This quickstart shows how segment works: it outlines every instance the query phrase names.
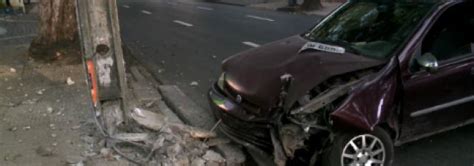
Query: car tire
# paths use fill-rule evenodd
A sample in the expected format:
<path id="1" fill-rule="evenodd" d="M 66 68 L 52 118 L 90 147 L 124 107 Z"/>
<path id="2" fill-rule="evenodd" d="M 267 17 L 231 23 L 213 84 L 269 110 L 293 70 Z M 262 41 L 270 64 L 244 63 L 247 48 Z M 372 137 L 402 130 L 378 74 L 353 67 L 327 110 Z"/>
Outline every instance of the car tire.
<path id="1" fill-rule="evenodd" d="M 321 164 L 324 166 L 340 166 L 349 165 L 354 162 L 360 162 L 383 161 L 382 164 L 371 164 L 376 165 L 391 166 L 394 156 L 394 150 L 393 143 L 391 138 L 387 132 L 381 128 L 376 127 L 373 132 L 367 133 L 342 133 L 336 134 L 332 143 L 324 152 L 321 157 Z M 366 144 L 363 148 L 362 141 L 365 139 Z M 354 147 L 355 146 L 360 149 L 357 152 Z M 343 159 L 343 154 L 347 154 L 345 156 Z M 356 155 L 359 154 L 359 157 Z M 354 144 L 353 146 L 351 142 Z M 373 146 L 371 149 L 371 145 Z"/>

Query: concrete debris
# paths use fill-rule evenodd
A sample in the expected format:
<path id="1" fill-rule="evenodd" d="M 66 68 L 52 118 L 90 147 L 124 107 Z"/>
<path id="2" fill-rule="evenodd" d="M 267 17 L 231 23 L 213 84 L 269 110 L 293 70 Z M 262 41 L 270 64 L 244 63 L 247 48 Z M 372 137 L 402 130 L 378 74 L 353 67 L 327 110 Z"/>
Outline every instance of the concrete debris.
<path id="1" fill-rule="evenodd" d="M 209 148 L 208 142 L 202 140 L 210 139 L 210 143 L 214 146 L 230 142 L 228 139 L 217 139 L 215 133 L 210 131 L 186 125 L 182 123 L 176 123 L 168 122 L 166 118 L 163 115 L 139 108 L 135 108 L 132 112 L 131 117 L 140 125 L 155 131 L 156 132 L 144 133 L 129 133 L 117 134 L 112 137 L 129 142 L 139 142 L 144 143 L 146 151 L 151 152 L 143 159 L 148 160 L 153 156 L 153 160 L 148 164 L 163 165 L 184 165 L 203 166 L 208 164 L 206 163 L 214 163 L 218 165 L 223 165 L 226 161 L 221 154 L 211 150 Z"/>
<path id="2" fill-rule="evenodd" d="M 177 165 L 184 166 L 188 166 L 189 164 L 189 158 L 185 156 L 182 157 L 177 159 L 175 163 Z"/>
<path id="3" fill-rule="evenodd" d="M 220 163 L 225 163 L 225 159 L 218 153 L 212 150 L 208 150 L 204 156 L 202 157 L 207 161 L 208 161 Z"/>
<path id="4" fill-rule="evenodd" d="M 52 156 L 53 154 L 53 149 L 49 147 L 40 146 L 36 149 L 36 153 L 41 156 L 45 157 Z"/>
<path id="5" fill-rule="evenodd" d="M 117 161 L 119 161 L 123 158 L 119 155 L 113 155 L 112 158 Z"/>
<path id="6" fill-rule="evenodd" d="M 57 134 L 53 134 L 55 133 L 51 134 L 52 139 L 53 138 L 56 138 L 57 136 Z"/>
<path id="7" fill-rule="evenodd" d="M 76 83 L 70 78 L 72 77 L 67 77 L 67 80 L 66 81 L 67 85 L 73 85 Z"/>
<path id="8" fill-rule="evenodd" d="M 96 140 L 94 137 L 86 135 L 87 136 L 82 136 L 81 139 L 82 141 L 88 144 L 93 144 L 97 141 Z"/>
<path id="9" fill-rule="evenodd" d="M 38 90 L 36 93 L 39 95 L 41 95 L 45 92 L 43 91 L 46 91 L 46 89 L 40 89 L 42 90 Z"/>
<path id="10" fill-rule="evenodd" d="M 205 160 L 200 158 L 195 158 L 197 159 L 193 159 L 191 165 L 192 166 L 205 166 L 206 161 Z"/>
<path id="11" fill-rule="evenodd" d="M 148 128 L 156 130 L 160 130 L 166 121 L 167 121 L 165 117 L 161 115 L 148 111 L 138 108 L 136 108 L 132 111 L 131 116 L 137 123 L 138 123 Z"/>
<path id="12" fill-rule="evenodd" d="M 8 129 L 9 131 L 14 132 L 17 130 L 17 127 L 12 127 Z"/>
<path id="13" fill-rule="evenodd" d="M 215 132 L 213 132 L 195 127 L 185 125 L 181 124 L 169 124 L 168 126 L 172 129 L 178 130 L 184 132 L 188 134 L 193 138 L 213 138 L 217 136 Z"/>
<path id="14" fill-rule="evenodd" d="M 158 131 L 162 130 L 162 127 L 166 125 L 168 128 L 173 130 L 177 132 L 183 132 L 189 134 L 191 137 L 196 138 L 209 138 L 214 137 L 217 135 L 213 132 L 190 126 L 184 125 L 185 124 L 171 123 L 167 122 L 167 118 L 162 115 L 148 111 L 139 108 L 135 108 L 132 113 L 131 116 L 137 123 L 146 127 L 150 129 Z"/>
<path id="15" fill-rule="evenodd" d="M 22 104 L 31 104 L 29 105 L 37 103 L 39 100 L 38 98 L 33 98 L 35 99 L 29 99 L 25 101 L 22 102 Z"/>
<path id="16" fill-rule="evenodd" d="M 62 56 L 61 52 L 56 52 L 56 56 L 55 54 L 56 58 L 60 58 Z"/>
<path id="17" fill-rule="evenodd" d="M 49 124 L 50 129 L 55 130 L 56 128 L 55 124 Z"/>
<path id="18" fill-rule="evenodd" d="M 8 154 L 4 156 L 4 161 L 14 161 L 23 156 L 20 154 Z"/>
<path id="19" fill-rule="evenodd" d="M 208 146 L 211 147 L 223 144 L 227 144 L 231 142 L 229 139 L 223 138 L 212 138 L 208 140 L 207 143 Z"/>
<path id="20" fill-rule="evenodd" d="M 10 68 L 10 72 L 15 73 L 16 73 L 16 69 L 14 68 Z"/>
<path id="21" fill-rule="evenodd" d="M 47 112 L 51 114 L 52 112 L 53 114 L 53 108 L 49 106 L 47 108 Z"/>
<path id="22" fill-rule="evenodd" d="M 82 162 L 86 159 L 84 157 L 80 156 L 66 156 L 65 162 L 67 163 L 65 164 L 71 165 L 69 166 L 74 165 L 78 166 L 76 165 L 79 163 L 84 163 Z"/>
<path id="23" fill-rule="evenodd" d="M 82 125 L 78 125 L 71 127 L 72 130 L 76 130 L 82 127 L 80 126 Z"/>
<path id="24" fill-rule="evenodd" d="M 100 155 L 101 155 L 106 158 L 112 158 L 113 156 L 112 157 L 112 153 L 111 149 L 107 148 L 102 148 L 100 151 Z"/>
<path id="25" fill-rule="evenodd" d="M 119 140 L 133 142 L 137 142 L 146 141 L 150 139 L 150 134 L 144 133 L 118 133 L 120 134 L 116 134 L 112 137 Z"/>
<path id="26" fill-rule="evenodd" d="M 192 86 L 198 86 L 200 84 L 196 81 L 194 81 L 189 84 Z"/>
<path id="27" fill-rule="evenodd" d="M 99 155 L 95 152 L 91 151 L 85 151 L 84 153 L 83 151 L 81 155 L 85 157 L 91 157 Z"/>
<path id="28" fill-rule="evenodd" d="M 79 162 L 74 164 L 68 164 L 68 166 L 85 166 L 84 162 L 82 161 Z"/>
<path id="29" fill-rule="evenodd" d="M 145 104 L 146 109 L 147 108 L 150 108 L 155 105 L 155 101 L 151 101 Z"/>
<path id="30" fill-rule="evenodd" d="M 23 127 L 23 130 L 30 130 L 31 128 L 31 126 L 27 126 Z"/>

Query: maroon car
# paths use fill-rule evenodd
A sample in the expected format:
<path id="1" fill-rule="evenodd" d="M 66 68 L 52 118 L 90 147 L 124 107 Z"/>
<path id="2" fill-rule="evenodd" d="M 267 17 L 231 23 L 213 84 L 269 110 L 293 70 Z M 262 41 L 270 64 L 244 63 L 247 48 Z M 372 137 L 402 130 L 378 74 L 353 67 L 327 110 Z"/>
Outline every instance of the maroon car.
<path id="1" fill-rule="evenodd" d="M 474 122 L 474 6 L 472 0 L 352 0 L 343 5 L 306 33 L 281 40 L 232 56 L 223 62 L 223 74 L 209 92 L 210 104 L 217 118 L 222 120 L 220 130 L 236 142 L 244 146 L 259 164 L 294 165 L 327 165 L 331 166 L 350 165 L 391 165 L 394 158 L 394 146 L 418 139 Z"/>

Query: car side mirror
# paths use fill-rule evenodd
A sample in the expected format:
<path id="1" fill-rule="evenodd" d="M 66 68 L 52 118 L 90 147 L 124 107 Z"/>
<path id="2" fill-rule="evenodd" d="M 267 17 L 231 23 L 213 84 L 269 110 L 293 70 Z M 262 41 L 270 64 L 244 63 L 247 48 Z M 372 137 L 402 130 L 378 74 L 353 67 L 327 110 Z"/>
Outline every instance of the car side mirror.
<path id="1" fill-rule="evenodd" d="M 423 69 L 431 73 L 433 73 L 437 71 L 438 69 L 438 62 L 435 56 L 431 53 L 426 53 L 421 56 L 417 57 L 416 60 L 417 64 Z"/>

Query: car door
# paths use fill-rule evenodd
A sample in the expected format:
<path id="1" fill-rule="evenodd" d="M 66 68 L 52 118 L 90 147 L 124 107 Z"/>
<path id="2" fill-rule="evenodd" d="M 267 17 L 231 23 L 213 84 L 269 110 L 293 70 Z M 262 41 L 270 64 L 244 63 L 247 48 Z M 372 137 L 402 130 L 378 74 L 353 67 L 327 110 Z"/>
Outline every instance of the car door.
<path id="1" fill-rule="evenodd" d="M 473 91 L 474 81 L 474 41 L 472 35 L 472 30 L 474 27 L 471 22 L 473 18 L 472 6 L 464 3 L 460 3 L 450 7 L 441 14 L 424 34 L 423 39 L 417 45 L 410 64 L 409 74 L 402 77 L 403 85 L 404 89 L 402 107 L 403 111 L 402 130 L 401 140 L 406 139 L 415 139 L 420 136 L 428 135 L 442 130 L 451 128 L 464 123 L 474 118 L 474 95 Z M 421 57 L 430 57 L 434 57 L 438 67 L 428 68 L 424 68 L 420 62 Z"/>

